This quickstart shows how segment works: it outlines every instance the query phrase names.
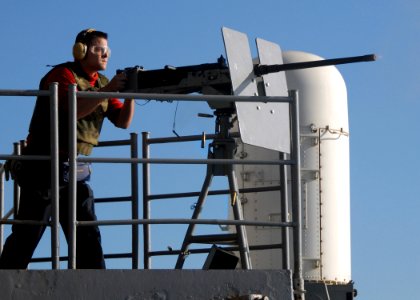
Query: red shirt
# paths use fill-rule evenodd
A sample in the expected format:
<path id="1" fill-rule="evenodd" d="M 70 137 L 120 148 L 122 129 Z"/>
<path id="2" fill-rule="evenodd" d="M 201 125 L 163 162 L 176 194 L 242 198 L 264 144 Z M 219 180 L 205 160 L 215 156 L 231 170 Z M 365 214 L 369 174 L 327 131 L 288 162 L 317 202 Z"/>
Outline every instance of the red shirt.
<path id="1" fill-rule="evenodd" d="M 76 80 L 71 70 L 65 64 L 54 67 L 41 81 L 40 90 L 48 90 L 51 83 L 58 82 L 58 99 L 59 121 L 59 148 L 60 153 L 67 153 L 68 145 L 68 92 L 70 84 L 76 84 Z M 28 149 L 28 154 L 43 154 L 48 155 L 50 152 L 50 113 L 48 97 L 38 97 L 32 118 L 27 139 Z M 113 98 L 108 100 L 108 107 L 105 116 L 115 125 L 123 104 L 119 99 Z M 89 81 L 92 87 L 94 87 L 99 77 L 97 72 L 94 76 L 90 76 L 83 71 L 79 63 L 68 63 L 73 64 L 71 67 L 78 75 L 83 77 Z"/>

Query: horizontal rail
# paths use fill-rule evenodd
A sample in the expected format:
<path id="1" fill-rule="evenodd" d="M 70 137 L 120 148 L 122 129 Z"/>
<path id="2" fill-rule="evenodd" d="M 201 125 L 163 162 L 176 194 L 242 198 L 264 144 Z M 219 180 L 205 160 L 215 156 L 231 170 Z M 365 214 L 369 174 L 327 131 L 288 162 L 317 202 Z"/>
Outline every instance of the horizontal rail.
<path id="1" fill-rule="evenodd" d="M 95 147 L 100 147 L 117 146 L 125 146 L 130 145 L 131 141 L 128 139 L 124 140 L 108 141 L 99 141 L 98 145 Z"/>
<path id="2" fill-rule="evenodd" d="M 107 259 L 126 258 L 132 258 L 132 253 L 117 253 L 115 254 L 104 254 L 104 258 Z M 31 259 L 31 262 L 38 262 L 36 263 L 45 262 L 49 262 L 51 261 L 51 257 L 37 257 Z M 59 261 L 68 261 L 70 257 L 66 256 L 61 256 L 60 258 L 59 256 Z"/>
<path id="3" fill-rule="evenodd" d="M 293 101 L 291 97 L 279 96 L 243 96 L 221 95 L 205 95 L 183 94 L 167 94 L 145 93 L 131 93 L 109 92 L 99 92 L 77 91 L 78 96 L 86 98 L 127 98 L 134 99 L 157 100 L 169 101 L 173 100 L 180 101 L 190 101 L 233 102 L 284 102 L 289 103 Z M 0 89 L 0 96 L 51 96 L 51 92 L 46 90 L 24 90 Z"/>
<path id="4" fill-rule="evenodd" d="M 282 102 L 289 103 L 293 101 L 291 97 L 279 96 L 243 96 L 221 95 L 206 95 L 184 94 L 166 94 L 144 93 L 130 93 L 108 92 L 97 92 L 77 91 L 77 95 L 84 98 L 114 98 L 137 99 L 151 100 L 176 101 L 205 101 L 229 103 L 238 102 Z"/>
<path id="5" fill-rule="evenodd" d="M 123 202 L 130 202 L 132 201 L 132 197 L 130 196 L 121 196 L 123 197 L 119 197 L 95 198 L 95 203 L 106 203 Z"/>
<path id="6" fill-rule="evenodd" d="M 6 155 L 0 154 L 0 159 L 3 160 L 50 160 L 51 158 L 50 156 L 40 155 Z"/>
<path id="7" fill-rule="evenodd" d="M 275 249 L 279 249 L 283 248 L 283 244 L 268 244 L 266 245 L 250 245 L 249 248 L 251 250 L 262 250 Z M 170 249 L 172 250 L 168 250 L 164 251 L 165 250 L 157 251 L 150 251 L 149 254 L 151 256 L 177 255 L 182 254 L 182 250 L 176 250 Z M 205 254 L 209 253 L 212 248 L 200 248 L 198 249 L 190 249 L 188 250 L 188 254 Z M 220 248 L 226 251 L 239 251 L 240 249 L 239 247 L 235 246 L 224 246 Z"/>
<path id="8" fill-rule="evenodd" d="M 279 227 L 293 227 L 297 224 L 294 222 L 279 222 L 277 223 L 273 222 L 251 221 L 245 221 L 217 219 L 134 219 L 130 220 L 124 219 L 126 220 L 112 220 L 90 221 L 77 221 L 77 226 L 87 226 L 98 225 L 102 226 L 115 225 L 123 225 L 146 224 L 159 224 L 163 225 L 168 224 L 191 224 L 214 225 L 235 225 L 256 226 Z"/>
<path id="9" fill-rule="evenodd" d="M 11 225 L 15 224 L 24 225 L 42 225 L 51 226 L 52 223 L 48 221 L 43 221 L 25 220 L 9 220 L 1 219 L 0 222 L 0 224 L 6 224 Z"/>
<path id="10" fill-rule="evenodd" d="M 200 192 L 186 192 L 184 193 L 177 193 L 159 194 L 149 195 L 148 200 L 157 200 L 174 198 L 178 198 L 197 197 L 200 195 Z M 248 188 L 239 189 L 239 193 L 250 193 L 261 192 L 278 191 L 282 190 L 280 186 L 273 186 L 271 187 Z M 209 196 L 220 195 L 227 195 L 231 193 L 231 191 L 226 189 L 224 190 L 219 190 L 209 191 L 207 195 Z"/>
<path id="11" fill-rule="evenodd" d="M 229 159 L 184 159 L 162 158 L 151 158 L 147 159 L 139 158 L 121 158 L 99 157 L 93 158 L 83 157 L 79 157 L 76 161 L 83 162 L 106 163 L 137 163 L 160 164 L 207 164 L 211 165 L 215 164 L 226 165 L 238 164 L 243 165 L 294 165 L 296 161 L 292 160 L 251 160 Z"/>
<path id="12" fill-rule="evenodd" d="M 191 135 L 189 136 L 170 137 L 156 138 L 151 138 L 147 139 L 146 143 L 150 145 L 151 144 L 175 143 L 182 142 L 199 141 L 203 139 L 203 135 Z M 208 140 L 212 140 L 217 137 L 219 136 L 215 134 L 204 134 L 205 139 Z M 240 136 L 241 135 L 237 132 L 233 132 L 235 133 L 230 133 L 230 137 L 235 138 L 239 138 Z"/>
<path id="13" fill-rule="evenodd" d="M 0 96 L 51 96 L 51 92 L 50 91 L 42 90 L 13 90 L 9 89 L 3 90 L 5 89 L 0 89 Z"/>

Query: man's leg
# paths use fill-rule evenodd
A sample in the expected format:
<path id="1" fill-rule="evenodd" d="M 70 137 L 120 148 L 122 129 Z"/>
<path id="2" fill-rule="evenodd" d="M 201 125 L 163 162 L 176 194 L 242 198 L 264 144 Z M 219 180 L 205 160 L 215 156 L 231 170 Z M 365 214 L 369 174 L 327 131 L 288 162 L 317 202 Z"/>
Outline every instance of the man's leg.
<path id="1" fill-rule="evenodd" d="M 0 269 L 26 269 L 39 242 L 45 230 L 46 226 L 13 224 L 12 227 L 12 233 L 6 240 L 0 260 Z M 30 189 L 31 188 L 21 188 L 20 205 L 18 215 L 14 217 L 17 220 L 24 220 L 47 221 L 50 216 L 50 200 L 47 191 L 44 192 Z"/>
<path id="2" fill-rule="evenodd" d="M 76 269 L 105 269 L 105 262 L 102 249 L 100 232 L 98 226 L 78 226 L 76 234 L 77 239 L 76 242 Z M 95 213 L 93 192 L 87 183 L 77 182 L 77 221 L 96 221 L 97 219 Z M 63 221 L 62 225 L 67 238 L 68 235 L 68 216 L 63 214 L 60 211 L 60 219 Z M 67 195 L 62 195 L 61 199 L 67 199 L 68 189 L 63 190 Z M 63 209 L 63 205 L 67 205 L 69 201 L 65 201 L 67 204 L 62 204 L 59 206 Z M 67 212 L 68 210 L 61 209 L 62 212 Z"/>

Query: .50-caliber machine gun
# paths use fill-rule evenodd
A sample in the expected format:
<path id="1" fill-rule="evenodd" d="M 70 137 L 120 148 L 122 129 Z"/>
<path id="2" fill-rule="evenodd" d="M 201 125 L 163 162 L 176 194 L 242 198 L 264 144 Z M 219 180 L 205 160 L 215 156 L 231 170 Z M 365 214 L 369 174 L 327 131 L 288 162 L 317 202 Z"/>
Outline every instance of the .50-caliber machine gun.
<path id="1" fill-rule="evenodd" d="M 122 70 L 117 70 L 117 73 L 125 72 L 127 76 L 128 82 L 124 92 L 174 94 L 182 94 L 199 93 L 205 95 L 232 95 L 232 83 L 229 69 L 225 59 L 222 55 L 218 58 L 216 63 L 209 63 L 196 65 L 176 67 L 167 65 L 163 69 L 149 70 L 145 70 L 138 66 L 126 68 Z M 295 63 L 267 65 L 259 64 L 255 64 L 253 70 L 255 78 L 268 74 L 290 70 L 302 69 L 351 63 L 373 61 L 377 59 L 373 53 L 369 55 L 330 59 Z"/>

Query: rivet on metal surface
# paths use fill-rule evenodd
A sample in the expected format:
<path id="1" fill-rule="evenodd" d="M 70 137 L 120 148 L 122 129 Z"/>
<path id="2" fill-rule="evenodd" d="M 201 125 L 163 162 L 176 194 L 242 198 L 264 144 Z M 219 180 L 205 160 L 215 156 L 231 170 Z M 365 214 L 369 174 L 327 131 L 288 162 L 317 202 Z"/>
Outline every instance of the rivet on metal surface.
<path id="1" fill-rule="evenodd" d="M 239 155 L 240 158 L 243 159 L 247 157 L 248 155 L 249 154 L 245 151 L 241 151 Z"/>

